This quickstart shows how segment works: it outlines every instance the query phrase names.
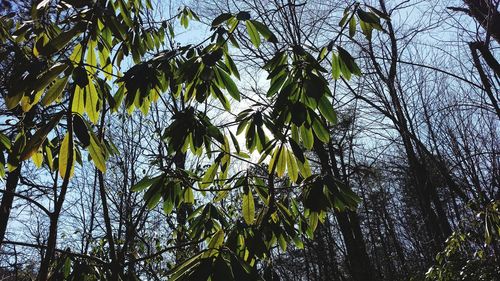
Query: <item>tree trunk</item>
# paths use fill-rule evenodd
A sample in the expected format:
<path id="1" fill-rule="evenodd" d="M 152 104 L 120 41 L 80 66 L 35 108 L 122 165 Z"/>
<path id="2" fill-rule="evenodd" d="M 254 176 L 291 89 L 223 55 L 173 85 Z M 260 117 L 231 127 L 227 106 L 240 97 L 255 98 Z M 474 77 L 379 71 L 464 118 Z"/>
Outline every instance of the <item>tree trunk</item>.
<path id="1" fill-rule="evenodd" d="M 496 8 L 497 7 L 494 1 L 488 0 L 464 0 L 465 4 L 469 7 L 469 12 L 470 16 L 474 17 L 479 24 L 500 44 L 500 14 Z"/>
<path id="2" fill-rule="evenodd" d="M 354 280 L 364 281 L 377 280 L 376 274 L 372 266 L 368 256 L 357 214 L 352 211 L 348 211 L 340 212 L 335 209 L 335 215 L 339 225 L 344 241 L 346 247 L 349 270 Z M 320 160 L 322 173 L 331 175 L 340 180 L 342 180 L 339 168 L 337 167 L 337 163 L 334 152 L 331 148 L 329 152 L 326 151 L 321 142 L 317 139 L 315 139 L 314 151 Z M 344 179 L 344 184 L 348 185 Z"/>
<path id="3" fill-rule="evenodd" d="M 13 202 L 14 197 L 14 193 L 16 189 L 19 179 L 22 166 L 20 162 L 18 167 L 13 171 L 8 174 L 6 182 L 6 191 L 2 197 L 2 201 L 0 205 L 0 250 L 4 240 L 8 223 L 9 218 Z"/>

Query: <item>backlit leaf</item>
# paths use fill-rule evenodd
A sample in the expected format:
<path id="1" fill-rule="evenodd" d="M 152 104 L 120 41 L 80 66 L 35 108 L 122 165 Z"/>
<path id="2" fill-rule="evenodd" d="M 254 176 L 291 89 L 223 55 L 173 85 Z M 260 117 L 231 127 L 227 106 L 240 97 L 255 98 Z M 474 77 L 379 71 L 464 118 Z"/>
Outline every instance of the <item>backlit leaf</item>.
<path id="1" fill-rule="evenodd" d="M 248 34 L 253 45 L 258 49 L 261 43 L 260 36 L 254 24 L 249 20 L 248 19 L 245 23 L 246 25 Z"/>
<path id="2" fill-rule="evenodd" d="M 255 215 L 255 208 L 254 199 L 252 194 L 250 190 L 245 194 L 243 194 L 242 211 L 244 220 L 248 225 L 252 225 L 254 223 Z"/>
<path id="3" fill-rule="evenodd" d="M 69 133 L 67 133 L 64 138 L 61 144 L 59 152 L 59 159 L 58 164 L 60 177 L 64 179 L 68 172 L 68 178 L 71 178 L 74 172 L 75 157 L 73 141 L 70 137 Z M 69 172 L 68 170 L 69 167 Z"/>

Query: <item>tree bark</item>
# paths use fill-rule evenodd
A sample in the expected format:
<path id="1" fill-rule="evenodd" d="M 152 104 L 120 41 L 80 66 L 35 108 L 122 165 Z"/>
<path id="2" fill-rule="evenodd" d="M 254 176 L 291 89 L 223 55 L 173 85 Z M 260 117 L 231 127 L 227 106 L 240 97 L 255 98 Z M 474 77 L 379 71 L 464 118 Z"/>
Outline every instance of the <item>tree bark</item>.
<path id="1" fill-rule="evenodd" d="M 365 281 L 378 280 L 377 275 L 374 270 L 367 253 L 357 213 L 352 211 L 346 211 L 342 212 L 335 210 L 334 213 L 337 220 L 345 243 L 347 254 L 348 266 L 353 280 Z M 314 151 L 320 160 L 322 173 L 331 175 L 340 180 L 342 180 L 340 171 L 337 166 L 337 162 L 332 148 L 327 151 L 319 140 L 315 138 L 314 145 Z M 344 184 L 347 184 L 344 179 Z"/>
<path id="2" fill-rule="evenodd" d="M 2 201 L 0 205 L 0 250 L 3 243 L 5 236 L 7 227 L 10 214 L 12 207 L 14 196 L 19 179 L 22 166 L 20 162 L 18 167 L 13 171 L 8 174 L 6 182 L 6 191 L 2 197 Z"/>
<path id="3" fill-rule="evenodd" d="M 494 2 L 490 0 L 464 0 L 465 4 L 469 7 L 469 13 L 487 32 L 489 34 L 500 44 L 500 15 Z"/>

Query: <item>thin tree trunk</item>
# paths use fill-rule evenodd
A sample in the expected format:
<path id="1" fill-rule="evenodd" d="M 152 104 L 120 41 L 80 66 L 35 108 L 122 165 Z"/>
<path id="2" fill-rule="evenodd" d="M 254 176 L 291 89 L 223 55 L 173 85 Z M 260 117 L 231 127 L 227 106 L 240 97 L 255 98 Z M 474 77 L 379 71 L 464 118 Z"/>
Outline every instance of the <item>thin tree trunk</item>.
<path id="1" fill-rule="evenodd" d="M 8 174 L 6 182 L 6 191 L 2 197 L 2 201 L 0 205 L 0 250 L 3 243 L 5 236 L 7 227 L 10 214 L 12 207 L 14 196 L 19 179 L 22 166 L 20 162 L 18 167 L 13 171 Z"/>

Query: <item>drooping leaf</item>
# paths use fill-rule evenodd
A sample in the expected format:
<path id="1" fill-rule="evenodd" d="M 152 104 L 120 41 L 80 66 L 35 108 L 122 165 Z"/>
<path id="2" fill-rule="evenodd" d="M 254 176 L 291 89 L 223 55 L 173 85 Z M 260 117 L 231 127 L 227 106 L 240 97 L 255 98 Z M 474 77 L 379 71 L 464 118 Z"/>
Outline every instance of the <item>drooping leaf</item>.
<path id="1" fill-rule="evenodd" d="M 238 79 L 240 79 L 240 76 L 237 68 L 236 65 L 231 57 L 226 53 L 224 54 L 226 66 L 230 69 L 231 73 Z"/>
<path id="2" fill-rule="evenodd" d="M 220 249 L 224 242 L 224 231 L 221 229 L 220 229 L 213 235 L 209 242 L 208 247 L 211 251 L 209 251 L 207 252 L 208 256 L 212 255 L 218 252 L 216 251 L 219 249 Z"/>
<path id="3" fill-rule="evenodd" d="M 59 51 L 60 50 L 70 42 L 75 36 L 79 34 L 81 30 L 80 31 L 81 26 L 80 25 L 76 25 L 71 29 L 67 31 L 64 31 L 59 34 L 54 38 L 50 40 L 44 45 L 39 48 L 37 47 L 39 53 L 47 57 L 54 53 Z"/>
<path id="4" fill-rule="evenodd" d="M 330 138 L 329 132 L 328 131 L 325 127 L 320 120 L 315 118 L 313 121 L 312 127 L 315 135 L 316 135 L 316 137 L 324 143 L 328 143 Z"/>
<path id="5" fill-rule="evenodd" d="M 336 123 L 337 125 L 337 115 L 332 105 L 326 96 L 324 96 L 319 100 L 318 104 L 318 108 L 323 117 L 324 117 L 330 122 L 335 125 Z"/>
<path id="6" fill-rule="evenodd" d="M 335 79 L 336 80 L 340 78 L 341 69 L 340 68 L 339 59 L 337 55 L 333 52 L 332 53 L 332 61 L 331 59 L 332 75 L 333 79 Z"/>
<path id="7" fill-rule="evenodd" d="M 85 88 L 85 95 L 86 99 L 85 104 L 85 108 L 88 116 L 91 122 L 95 124 L 98 122 L 99 113 L 98 111 L 99 97 L 96 89 L 93 82 L 91 81 L 90 81 Z"/>
<path id="8" fill-rule="evenodd" d="M 58 124 L 63 115 L 63 112 L 60 112 L 53 117 L 48 123 L 40 128 L 29 140 L 25 146 L 20 156 L 20 160 L 23 161 L 30 158 L 32 154 L 39 150 L 40 147 L 43 143 L 52 129 Z"/>
<path id="9" fill-rule="evenodd" d="M 275 35 L 270 31 L 268 27 L 260 22 L 252 20 L 251 21 L 251 22 L 255 27 L 258 32 L 268 41 L 272 43 L 277 43 L 277 39 Z"/>
<path id="10" fill-rule="evenodd" d="M 253 45 L 258 49 L 261 43 L 260 36 L 254 24 L 249 20 L 248 19 L 245 23 L 246 25 L 248 34 Z"/>
<path id="11" fill-rule="evenodd" d="M 80 88 L 77 84 L 75 87 L 73 95 L 72 108 L 72 112 L 77 113 L 81 115 L 83 115 L 83 114 L 85 110 L 85 94 L 84 89 Z"/>
<path id="12" fill-rule="evenodd" d="M 162 193 L 161 191 L 162 187 L 162 183 L 158 181 L 151 185 L 151 186 L 146 192 L 144 195 L 144 199 L 146 203 L 146 207 L 149 209 L 152 209 L 157 206 L 161 198 Z"/>
<path id="13" fill-rule="evenodd" d="M 96 42 L 90 39 L 87 45 L 87 49 L 86 68 L 89 73 L 94 74 L 96 73 L 97 65 L 97 61 L 95 48 L 96 46 Z"/>
<path id="14" fill-rule="evenodd" d="M 287 149 L 287 167 L 288 175 L 290 178 L 292 182 L 296 182 L 298 178 L 298 167 L 294 155 L 291 151 Z"/>
<path id="15" fill-rule="evenodd" d="M 254 223 L 255 215 L 255 205 L 253 195 L 249 189 L 247 193 L 243 194 L 242 199 L 242 211 L 244 220 L 246 224 L 251 225 Z"/>
<path id="16" fill-rule="evenodd" d="M 41 149 L 40 149 L 35 153 L 33 154 L 31 158 L 32 158 L 33 162 L 37 168 L 40 168 L 42 166 L 43 160 L 43 154 Z"/>
<path id="17" fill-rule="evenodd" d="M 106 168 L 105 157 L 103 149 L 102 149 L 99 141 L 92 133 L 90 139 L 90 144 L 88 148 L 88 150 L 96 168 L 98 168 L 102 173 L 106 172 Z"/>
<path id="18" fill-rule="evenodd" d="M 302 150 L 295 140 L 291 138 L 289 138 L 289 142 L 290 146 L 292 149 L 293 153 L 297 159 L 298 160 L 301 162 L 303 162 L 305 161 L 305 157 Z"/>
<path id="19" fill-rule="evenodd" d="M 344 49 L 342 47 L 338 46 L 339 55 L 339 59 L 346 65 L 350 72 L 358 76 L 360 76 L 361 75 L 361 71 L 358 66 L 355 62 L 353 57 Z"/>
<path id="20" fill-rule="evenodd" d="M 68 178 L 72 177 L 74 172 L 75 158 L 75 154 L 73 140 L 68 132 L 63 139 L 60 146 L 59 155 L 59 159 L 58 163 L 59 171 L 61 178 L 65 179 L 67 173 Z"/>
<path id="21" fill-rule="evenodd" d="M 184 203 L 189 204 L 194 204 L 194 194 L 192 189 L 188 187 L 184 191 Z"/>
<path id="22" fill-rule="evenodd" d="M 302 125 L 299 130 L 300 131 L 300 135 L 305 148 L 310 149 L 312 149 L 314 143 L 314 139 L 312 129 L 307 127 L 306 126 L 306 125 Z"/>
<path id="23" fill-rule="evenodd" d="M 318 223 L 319 219 L 318 214 L 317 212 L 311 212 L 309 216 L 309 225 L 312 231 L 314 232 L 316 230 Z"/>
<path id="24" fill-rule="evenodd" d="M 222 69 L 220 69 L 219 67 L 218 72 L 222 81 L 228 92 L 235 100 L 240 101 L 240 93 L 236 85 L 229 75 Z"/>
<path id="25" fill-rule="evenodd" d="M 214 180 L 215 176 L 217 173 L 217 169 L 219 165 L 217 162 L 215 163 L 213 163 L 207 170 L 204 175 L 199 184 L 201 189 L 207 188 Z"/>
<path id="26" fill-rule="evenodd" d="M 283 176 L 286 169 L 287 157 L 288 156 L 286 152 L 286 150 L 282 144 L 279 154 L 278 159 L 277 158 L 276 172 L 279 177 Z"/>
<path id="27" fill-rule="evenodd" d="M 44 96 L 41 101 L 42 105 L 45 106 L 49 105 L 55 100 L 60 97 L 60 96 L 64 90 L 67 84 L 69 76 L 68 78 L 66 75 L 66 77 L 55 80 L 57 81 L 52 85 L 50 87 Z"/>
<path id="28" fill-rule="evenodd" d="M 356 32 L 356 18 L 353 16 L 349 22 L 349 35 L 351 38 L 354 37 L 354 36 Z"/>
<path id="29" fill-rule="evenodd" d="M 228 20 L 233 17 L 233 15 L 229 13 L 223 13 L 215 18 L 212 22 L 212 27 L 216 27 L 220 25 L 224 22 Z"/>

